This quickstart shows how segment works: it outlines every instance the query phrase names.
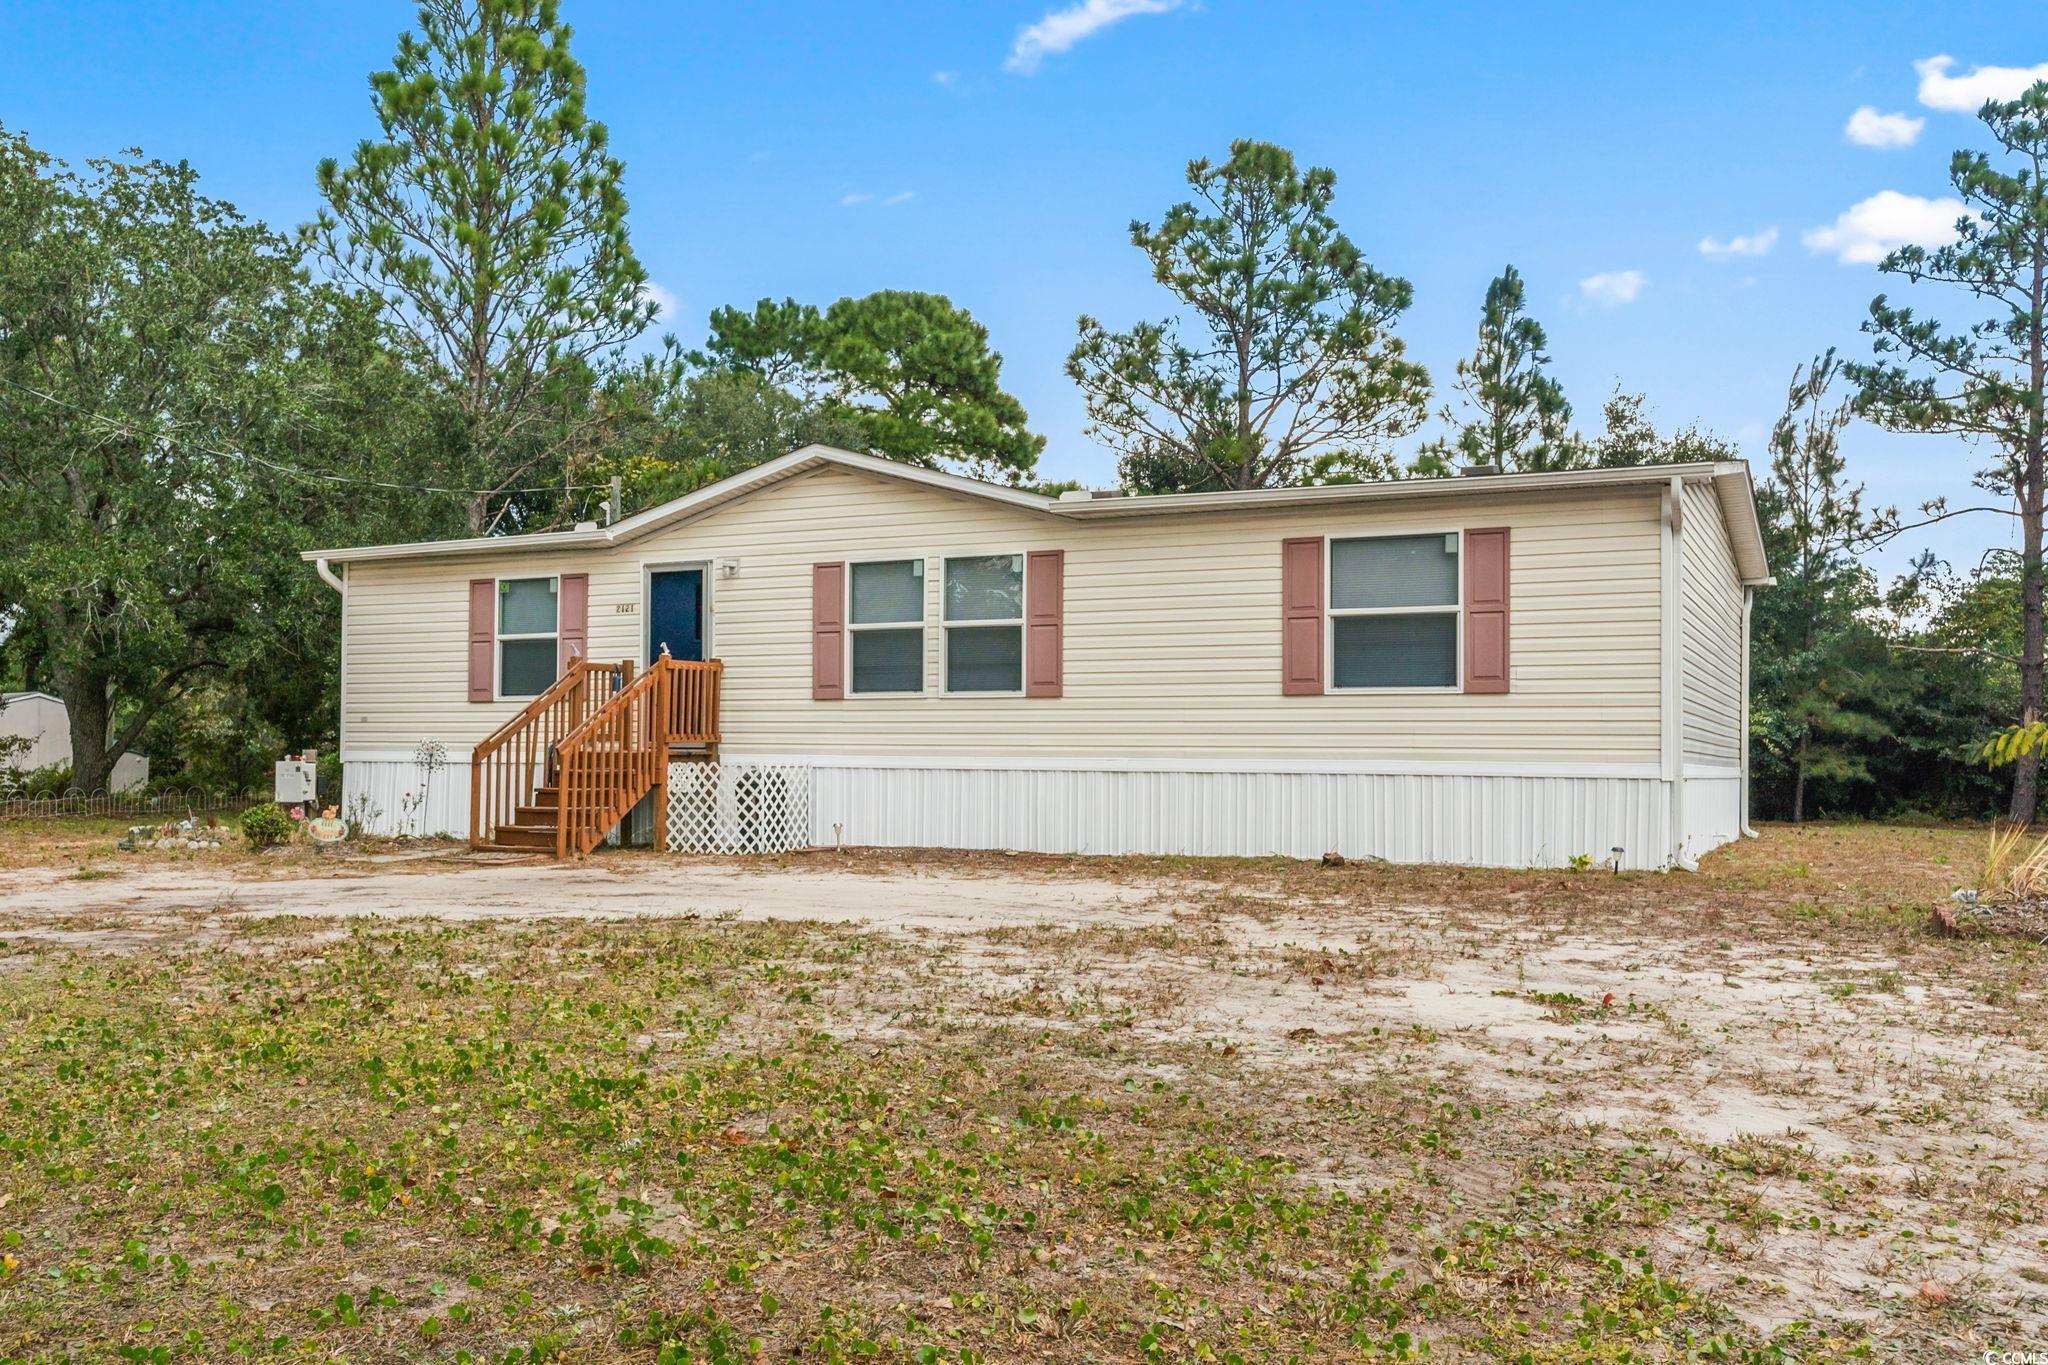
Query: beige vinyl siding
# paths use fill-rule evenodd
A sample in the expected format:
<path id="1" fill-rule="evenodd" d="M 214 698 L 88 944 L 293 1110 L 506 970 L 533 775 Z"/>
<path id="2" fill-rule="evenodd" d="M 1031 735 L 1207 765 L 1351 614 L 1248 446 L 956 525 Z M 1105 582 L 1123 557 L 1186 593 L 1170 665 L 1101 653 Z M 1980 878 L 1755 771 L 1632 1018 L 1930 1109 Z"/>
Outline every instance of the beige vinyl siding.
<path id="1" fill-rule="evenodd" d="M 1396 505 L 1241 512 L 1075 522 L 836 467 L 812 471 L 631 542 L 601 549 L 351 563 L 344 713 L 350 751 L 391 753 L 437 737 L 459 756 L 518 707 L 465 702 L 467 581 L 500 574 L 589 572 L 591 657 L 641 658 L 643 566 L 688 561 L 733 561 L 732 576 L 710 575 L 712 650 L 726 662 L 724 728 L 728 753 L 900 757 L 1300 760 L 1533 764 L 1654 764 L 1659 752 L 1659 522 L 1654 488 L 1446 499 Z M 1287 536 L 1444 531 L 1510 525 L 1513 687 L 1509 695 L 1405 694 L 1284 697 L 1280 694 L 1280 541 Z M 1066 549 L 1065 694 L 1061 699 L 942 696 L 938 578 L 945 555 Z M 926 697 L 810 700 L 810 565 L 821 560 L 927 558 Z"/>
<path id="2" fill-rule="evenodd" d="M 1682 758 L 1689 764 L 1732 767 L 1739 766 L 1742 639 L 1742 592 L 1719 501 L 1708 485 L 1687 485 L 1683 491 L 1681 653 Z"/>

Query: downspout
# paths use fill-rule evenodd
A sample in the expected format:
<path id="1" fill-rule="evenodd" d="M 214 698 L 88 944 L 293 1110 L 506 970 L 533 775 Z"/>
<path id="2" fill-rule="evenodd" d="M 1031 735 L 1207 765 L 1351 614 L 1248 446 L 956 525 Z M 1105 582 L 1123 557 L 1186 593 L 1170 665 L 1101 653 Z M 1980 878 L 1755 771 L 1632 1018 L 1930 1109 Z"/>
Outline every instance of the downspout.
<path id="1" fill-rule="evenodd" d="M 1741 658 L 1741 698 L 1739 748 L 1740 773 L 1738 825 L 1741 835 L 1751 839 L 1759 837 L 1751 823 L 1750 785 L 1751 780 L 1750 727 L 1751 688 L 1751 621 L 1756 589 L 1753 585 L 1745 585 L 1743 592 Z"/>
<path id="2" fill-rule="evenodd" d="M 1669 794 L 1669 835 L 1668 866 L 1693 872 L 1698 865 L 1685 855 L 1685 787 L 1683 769 L 1683 713 L 1680 615 L 1683 589 L 1683 479 L 1674 475 L 1663 493 L 1664 551 L 1663 567 L 1662 644 L 1664 693 L 1661 759 Z"/>

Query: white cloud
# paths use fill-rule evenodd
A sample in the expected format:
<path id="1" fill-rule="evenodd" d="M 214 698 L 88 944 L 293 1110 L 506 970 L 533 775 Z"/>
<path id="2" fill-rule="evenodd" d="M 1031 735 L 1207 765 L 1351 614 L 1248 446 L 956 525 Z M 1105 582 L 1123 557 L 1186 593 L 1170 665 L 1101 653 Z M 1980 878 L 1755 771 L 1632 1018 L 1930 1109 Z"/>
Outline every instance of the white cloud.
<path id="1" fill-rule="evenodd" d="M 1913 64 L 1919 75 L 1918 100 L 1928 108 L 1973 114 L 1988 100 L 2013 100 L 2037 81 L 2048 80 L 2048 61 L 2032 67 L 1976 66 L 1964 75 L 1949 75 L 1956 59 L 1944 54 L 1917 61 Z"/>
<path id="2" fill-rule="evenodd" d="M 1855 109 L 1843 130 L 1849 142 L 1866 147 L 1888 149 L 1908 147 L 1914 144 L 1925 125 L 1925 119 L 1900 113 L 1890 114 L 1880 113 L 1875 107 L 1866 105 Z"/>
<path id="3" fill-rule="evenodd" d="M 961 73 L 951 70 L 938 70 L 931 73 L 931 80 L 942 87 L 950 89 L 958 85 Z"/>
<path id="4" fill-rule="evenodd" d="M 672 321 L 677 315 L 680 309 L 680 301 L 672 292 L 656 282 L 649 280 L 641 285 L 639 292 L 641 300 L 654 303 L 658 308 L 657 321 Z"/>
<path id="5" fill-rule="evenodd" d="M 897 206 L 908 202 L 915 198 L 915 190 L 903 190 L 886 196 L 879 196 L 875 193 L 864 191 L 846 193 L 840 197 L 839 202 L 842 207 L 855 207 L 875 203 L 885 206 Z"/>
<path id="6" fill-rule="evenodd" d="M 1185 0 L 1079 0 L 1065 8 L 1049 12 L 1038 22 L 1020 29 L 1005 64 L 1007 70 L 1024 75 L 1034 74 L 1045 57 L 1065 53 L 1083 40 L 1108 27 L 1132 16 L 1163 13 L 1179 8 Z"/>
<path id="7" fill-rule="evenodd" d="M 1631 269 L 1597 274 L 1582 279 L 1578 284 L 1582 295 L 1593 302 L 1605 306 L 1615 306 L 1634 302 L 1648 281 L 1642 272 Z"/>
<path id="8" fill-rule="evenodd" d="M 841 196 L 839 202 L 842 207 L 851 207 L 864 204 L 873 200 L 874 194 L 867 192 L 850 192 Z"/>
<path id="9" fill-rule="evenodd" d="M 909 202 L 915 197 L 915 191 L 905 190 L 887 196 L 882 202 L 886 206 L 894 206 Z"/>
<path id="10" fill-rule="evenodd" d="M 1779 237 L 1779 230 L 1774 226 L 1759 231 L 1753 234 L 1732 236 L 1724 241 L 1709 236 L 1702 238 L 1698 244 L 1699 253 L 1711 259 L 1724 259 L 1732 257 L 1749 257 L 1765 255 L 1773 249 Z"/>
<path id="11" fill-rule="evenodd" d="M 1801 239 L 1811 251 L 1834 254 L 1841 264 L 1877 264 L 1892 250 L 1905 245 L 1939 246 L 1955 239 L 1955 224 L 1965 213 L 1964 205 L 1956 198 L 1929 199 L 1886 189 L 1861 201 L 1841 213 L 1832 225 L 1807 230 Z"/>

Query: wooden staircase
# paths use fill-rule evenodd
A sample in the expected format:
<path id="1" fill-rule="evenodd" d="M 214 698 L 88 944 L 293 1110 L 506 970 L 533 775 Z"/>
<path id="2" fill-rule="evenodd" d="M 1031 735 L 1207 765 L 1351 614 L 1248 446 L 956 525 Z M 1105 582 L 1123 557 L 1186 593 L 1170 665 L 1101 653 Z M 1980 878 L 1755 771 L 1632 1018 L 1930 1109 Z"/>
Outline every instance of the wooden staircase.
<path id="1" fill-rule="evenodd" d="M 560 787 L 556 785 L 543 785 L 535 787 L 533 804 L 516 806 L 511 823 L 497 825 L 485 847 L 542 851 L 552 854 L 557 851 Z"/>
<path id="2" fill-rule="evenodd" d="M 720 737 L 718 715 L 722 662 L 682 662 L 664 656 L 636 676 L 632 663 L 601 664 L 579 661 L 561 680 L 476 748 L 472 762 L 471 847 L 551 853 L 558 858 L 586 856 L 651 792 L 665 793 L 671 753 L 682 747 L 696 756 L 714 757 Z M 657 799 L 657 840 L 662 839 L 664 801 Z"/>

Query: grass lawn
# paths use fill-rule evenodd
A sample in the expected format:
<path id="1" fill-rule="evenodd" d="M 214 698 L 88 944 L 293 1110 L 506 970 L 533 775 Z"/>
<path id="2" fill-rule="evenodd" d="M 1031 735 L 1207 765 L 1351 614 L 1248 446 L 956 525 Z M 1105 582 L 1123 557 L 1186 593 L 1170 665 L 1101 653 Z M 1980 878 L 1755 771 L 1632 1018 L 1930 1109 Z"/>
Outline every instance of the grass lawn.
<path id="1" fill-rule="evenodd" d="M 363 874 L 361 862 L 115 854 L 112 824 L 0 831 L 0 1359 L 816 1360 L 1927 1359 L 2048 1345 L 2048 950 L 2021 939 L 1931 937 L 1928 906 L 1973 879 L 1982 830 L 1864 826 L 1780 828 L 1670 877 L 1225 862 L 868 854 L 785 859 L 748 876 L 811 877 L 883 912 L 881 924 L 644 913 L 699 865 L 632 854 L 596 860 L 637 919 L 426 918 L 487 874 L 441 861 L 416 873 L 419 919 L 247 913 L 228 896 L 141 914 L 121 901 L 173 865 L 260 885 Z M 1066 920 L 981 918 L 912 928 L 885 922 L 890 897 L 941 872 L 961 887 L 1075 898 Z M 576 903 L 590 877 L 546 868 L 555 896 Z M 108 897 L 103 908 L 49 912 L 59 893 Z"/>

